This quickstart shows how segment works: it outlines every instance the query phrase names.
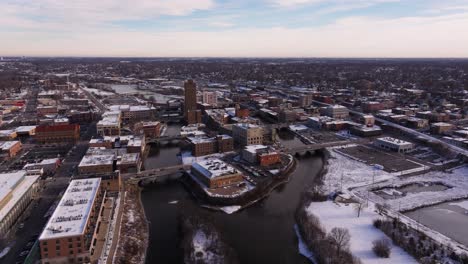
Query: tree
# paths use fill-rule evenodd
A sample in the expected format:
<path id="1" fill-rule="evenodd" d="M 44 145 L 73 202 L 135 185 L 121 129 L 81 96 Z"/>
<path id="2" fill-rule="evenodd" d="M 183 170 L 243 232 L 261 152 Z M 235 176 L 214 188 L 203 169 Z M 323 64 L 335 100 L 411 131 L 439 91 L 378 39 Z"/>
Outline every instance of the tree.
<path id="1" fill-rule="evenodd" d="M 350 243 L 351 236 L 347 228 L 340 228 L 334 227 L 331 231 L 328 237 L 331 243 L 336 246 L 337 254 L 339 256 L 342 250 L 348 248 Z"/>
<path id="2" fill-rule="evenodd" d="M 378 203 L 375 205 L 376 211 L 377 209 L 378 214 L 383 215 L 389 208 L 390 210 L 390 208 L 389 204 L 386 203 L 382 204 Z"/>
<path id="3" fill-rule="evenodd" d="M 363 208 L 363 203 L 359 202 L 355 203 L 354 202 L 353 206 L 355 210 L 357 212 L 357 216 L 359 219 L 360 215 L 360 214 Z"/>
<path id="4" fill-rule="evenodd" d="M 388 239 L 383 238 L 378 240 L 373 241 L 373 248 L 372 248 L 374 252 L 378 257 L 385 258 L 389 258 L 391 252 L 390 243 Z"/>

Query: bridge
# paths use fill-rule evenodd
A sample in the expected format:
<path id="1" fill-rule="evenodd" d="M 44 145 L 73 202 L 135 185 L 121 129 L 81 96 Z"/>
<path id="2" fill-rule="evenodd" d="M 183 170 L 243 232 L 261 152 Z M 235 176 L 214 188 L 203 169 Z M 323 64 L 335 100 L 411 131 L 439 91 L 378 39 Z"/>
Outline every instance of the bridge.
<path id="1" fill-rule="evenodd" d="M 164 136 L 157 138 L 147 138 L 146 140 L 146 144 L 149 144 L 154 143 L 158 144 L 162 142 L 164 142 L 179 141 L 183 139 L 183 137 L 179 135 L 175 135 L 177 136 Z"/>
<path id="2" fill-rule="evenodd" d="M 357 141 L 353 142 L 347 141 L 333 141 L 335 142 L 330 142 L 313 144 L 292 148 L 286 148 L 282 151 L 293 155 L 299 153 L 303 153 L 309 151 L 315 151 L 321 149 L 332 147 L 342 146 L 350 144 L 355 144 L 359 143 Z"/>
<path id="3" fill-rule="evenodd" d="M 123 181 L 138 181 L 148 179 L 155 179 L 173 174 L 180 172 L 182 172 L 190 169 L 192 165 L 186 165 L 182 164 L 180 165 L 170 166 L 166 167 L 149 170 L 142 171 L 138 173 L 130 173 L 122 174 L 121 176 Z"/>

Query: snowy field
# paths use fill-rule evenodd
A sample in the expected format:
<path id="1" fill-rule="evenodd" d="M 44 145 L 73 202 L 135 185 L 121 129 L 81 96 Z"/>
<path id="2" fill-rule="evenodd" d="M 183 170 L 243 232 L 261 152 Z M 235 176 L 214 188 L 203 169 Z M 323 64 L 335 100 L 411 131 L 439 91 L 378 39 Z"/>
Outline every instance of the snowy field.
<path id="1" fill-rule="evenodd" d="M 325 229 L 328 232 L 335 227 L 347 228 L 351 234 L 350 250 L 353 255 L 361 259 L 364 264 L 385 264 L 402 263 L 409 264 L 418 262 L 402 249 L 394 245 L 391 246 L 391 253 L 390 258 L 380 258 L 376 256 L 372 250 L 372 242 L 375 240 L 388 237 L 385 234 L 373 226 L 373 220 L 379 218 L 378 214 L 370 210 L 361 211 L 361 215 L 358 219 L 356 212 L 351 205 L 347 206 L 337 204 L 330 201 L 325 202 L 313 202 L 308 206 L 307 211 L 311 214 L 317 216 Z"/>
<path id="2" fill-rule="evenodd" d="M 376 184 L 374 188 L 396 188 L 413 183 L 441 183 L 451 188 L 441 191 L 432 191 L 416 193 L 409 193 L 405 196 L 400 197 L 396 199 L 389 199 L 387 200 L 371 192 L 370 197 L 371 200 L 376 203 L 387 203 L 395 210 L 406 211 L 424 206 L 428 206 L 444 202 L 468 197 L 468 166 L 463 166 L 448 172 L 435 171 L 424 174 L 401 179 L 402 178 L 395 177 L 394 179 Z M 367 196 L 367 186 L 353 190 L 353 193 L 361 197 Z"/>
<path id="3" fill-rule="evenodd" d="M 110 92 L 97 89 L 93 88 L 89 88 L 85 87 L 87 88 L 82 88 L 85 90 L 91 93 L 92 93 L 102 96 L 106 96 L 115 95 L 114 93 Z"/>
<path id="4" fill-rule="evenodd" d="M 375 170 L 374 167 L 370 166 L 358 161 L 354 160 L 332 150 L 330 152 L 331 156 L 328 162 L 328 171 L 324 178 L 324 183 L 323 188 L 326 193 L 343 190 L 344 191 L 351 188 L 372 184 L 373 180 L 379 183 L 396 177 L 391 174 L 381 170 Z"/>

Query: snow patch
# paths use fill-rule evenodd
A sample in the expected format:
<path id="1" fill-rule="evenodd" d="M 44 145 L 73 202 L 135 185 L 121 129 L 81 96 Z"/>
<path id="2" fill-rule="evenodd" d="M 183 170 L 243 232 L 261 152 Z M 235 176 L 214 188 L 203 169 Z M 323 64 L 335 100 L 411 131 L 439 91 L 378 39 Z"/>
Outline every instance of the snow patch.
<path id="1" fill-rule="evenodd" d="M 361 259 L 362 263 L 367 264 L 381 264 L 402 263 L 409 264 L 418 262 L 402 249 L 392 244 L 390 258 L 380 258 L 376 256 L 372 250 L 372 241 L 387 237 L 384 233 L 377 229 L 373 225 L 373 220 L 379 218 L 378 214 L 370 210 L 361 211 L 359 219 L 356 212 L 352 206 L 345 206 L 328 201 L 326 202 L 312 202 L 307 208 L 308 213 L 317 216 L 328 233 L 333 227 L 339 227 L 348 229 L 351 235 L 350 250 L 352 254 Z"/>

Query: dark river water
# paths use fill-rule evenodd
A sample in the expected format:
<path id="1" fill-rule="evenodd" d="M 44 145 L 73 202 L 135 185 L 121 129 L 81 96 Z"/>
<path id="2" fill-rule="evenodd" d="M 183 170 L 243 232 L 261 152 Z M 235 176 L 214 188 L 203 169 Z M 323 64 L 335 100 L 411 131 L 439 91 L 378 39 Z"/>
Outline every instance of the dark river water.
<path id="1" fill-rule="evenodd" d="M 231 215 L 220 212 L 210 211 L 200 207 L 195 207 L 208 213 L 218 228 L 225 240 L 237 253 L 241 263 L 251 264 L 266 263 L 272 264 L 277 263 L 308 263 L 308 260 L 299 254 L 296 236 L 294 230 L 294 213 L 299 201 L 301 192 L 313 184 L 315 178 L 322 168 L 322 159 L 318 155 L 299 159 L 296 170 L 293 174 L 290 182 L 277 188 L 269 197 L 254 205 Z M 147 217 L 150 222 L 150 240 L 147 257 L 147 263 L 176 263 L 180 262 L 179 237 L 177 226 L 178 210 L 183 210 L 183 204 L 189 203 L 196 206 L 196 202 L 182 185 L 177 182 L 170 182 L 144 189 L 142 193 L 142 199 Z M 175 156 L 179 151 L 178 147 L 166 147 L 152 151 L 144 166 L 148 169 L 177 164 L 181 161 Z M 296 139 L 290 137 L 282 138 L 283 145 L 298 144 Z M 177 203 L 170 203 L 177 200 Z"/>

